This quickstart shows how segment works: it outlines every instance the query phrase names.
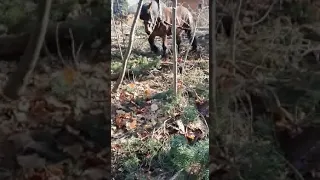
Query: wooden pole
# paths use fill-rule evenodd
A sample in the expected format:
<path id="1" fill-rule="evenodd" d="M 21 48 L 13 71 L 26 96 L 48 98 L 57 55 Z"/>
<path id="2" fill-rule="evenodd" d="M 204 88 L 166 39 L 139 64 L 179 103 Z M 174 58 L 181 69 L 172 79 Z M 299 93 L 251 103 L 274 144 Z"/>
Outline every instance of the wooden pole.
<path id="1" fill-rule="evenodd" d="M 176 36 L 176 16 L 177 0 L 173 0 L 172 13 L 173 24 L 172 27 L 172 34 L 173 44 L 172 42 L 173 50 L 173 70 L 174 78 L 173 76 L 174 81 L 173 82 L 173 86 L 174 94 L 177 95 L 177 53 Z"/>

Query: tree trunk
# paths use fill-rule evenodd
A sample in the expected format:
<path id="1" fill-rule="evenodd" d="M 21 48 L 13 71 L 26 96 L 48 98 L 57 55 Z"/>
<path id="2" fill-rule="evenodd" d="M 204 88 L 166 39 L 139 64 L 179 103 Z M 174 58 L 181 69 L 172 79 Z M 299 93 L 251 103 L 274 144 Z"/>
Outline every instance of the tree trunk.
<path id="1" fill-rule="evenodd" d="M 15 100 L 18 99 L 20 94 L 23 93 L 28 81 L 28 80 L 32 73 L 35 67 L 40 54 L 41 48 L 42 48 L 46 33 L 49 20 L 50 11 L 52 2 L 52 0 L 39 1 L 38 11 L 39 13 L 38 15 L 39 25 L 32 36 L 31 36 L 28 44 L 25 50 L 24 54 L 21 58 L 21 60 L 18 65 L 17 70 L 10 77 L 3 91 L 4 95 L 11 99 Z"/>

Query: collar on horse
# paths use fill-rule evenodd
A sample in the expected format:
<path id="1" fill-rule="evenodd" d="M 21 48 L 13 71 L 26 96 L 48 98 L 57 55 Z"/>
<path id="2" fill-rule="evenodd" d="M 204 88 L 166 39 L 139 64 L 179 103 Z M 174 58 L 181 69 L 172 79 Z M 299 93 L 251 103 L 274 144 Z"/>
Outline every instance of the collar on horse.
<path id="1" fill-rule="evenodd" d="M 173 26 L 173 24 L 166 21 L 164 19 L 162 15 L 162 11 L 160 9 L 159 14 L 158 18 L 157 16 L 156 25 L 158 23 L 163 24 L 169 26 Z M 176 25 L 176 29 L 177 28 L 184 30 L 189 30 L 192 28 L 188 28 L 181 26 Z M 160 7 L 160 4 L 159 5 Z"/>

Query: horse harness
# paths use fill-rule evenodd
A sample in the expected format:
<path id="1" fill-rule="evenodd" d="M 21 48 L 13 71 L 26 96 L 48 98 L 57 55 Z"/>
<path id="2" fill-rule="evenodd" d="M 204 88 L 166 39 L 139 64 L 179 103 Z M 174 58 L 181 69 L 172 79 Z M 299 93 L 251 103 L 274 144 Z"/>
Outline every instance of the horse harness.
<path id="1" fill-rule="evenodd" d="M 160 27 L 161 25 L 168 26 L 172 27 L 174 25 L 170 23 L 164 20 L 163 20 L 159 17 L 157 17 L 157 19 L 154 25 L 153 30 L 157 27 Z M 178 28 L 184 30 L 191 30 L 191 28 L 187 28 L 182 26 L 178 26 L 175 28 Z M 147 25 L 152 23 L 153 24 L 152 22 L 148 21 L 144 21 L 144 24 Z"/>
<path id="2" fill-rule="evenodd" d="M 157 28 L 161 26 L 161 25 L 168 26 L 172 27 L 174 25 L 164 20 L 163 19 L 163 13 L 160 9 L 163 9 L 160 6 L 162 5 L 158 4 L 159 5 L 158 9 L 159 8 L 159 12 L 158 16 L 155 21 L 155 23 L 152 23 L 152 21 L 153 19 L 146 21 L 145 19 L 144 22 L 145 25 L 154 24 L 153 29 L 154 30 L 157 26 Z M 175 28 L 178 28 L 184 30 L 191 30 L 191 28 L 181 27 L 183 26 L 178 26 Z"/>

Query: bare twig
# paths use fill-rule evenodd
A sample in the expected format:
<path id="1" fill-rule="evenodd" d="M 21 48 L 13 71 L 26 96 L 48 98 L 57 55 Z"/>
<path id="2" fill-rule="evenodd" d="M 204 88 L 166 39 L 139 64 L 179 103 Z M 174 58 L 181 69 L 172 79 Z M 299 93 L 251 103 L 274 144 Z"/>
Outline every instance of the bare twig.
<path id="1" fill-rule="evenodd" d="M 58 22 L 56 26 L 56 34 L 54 35 L 56 35 L 55 39 L 56 37 L 56 41 L 57 53 L 59 58 L 65 66 L 66 64 L 67 66 L 66 62 L 63 57 L 61 52 L 59 40 L 59 30 L 60 22 Z"/>
<path id="2" fill-rule="evenodd" d="M 71 29 L 69 29 L 69 33 L 71 38 L 71 43 L 72 53 L 73 59 L 75 66 L 76 69 L 78 69 L 79 63 L 79 57 L 80 51 L 83 45 L 83 42 L 81 42 L 81 44 L 79 46 L 77 51 L 75 51 L 75 45 L 74 41 L 75 42 L 73 34 Z"/>
<path id="3" fill-rule="evenodd" d="M 242 4 L 242 0 L 239 0 L 238 8 L 236 14 L 235 14 L 233 19 L 234 19 L 232 35 L 231 48 L 231 50 L 232 58 L 231 58 L 234 64 L 236 64 L 236 42 L 237 30 L 237 26 L 240 14 Z M 234 67 L 233 72 L 235 75 L 236 70 Z"/>
<path id="4" fill-rule="evenodd" d="M 271 4 L 269 8 L 263 16 L 258 20 L 252 23 L 245 23 L 241 26 L 243 27 L 257 26 L 255 25 L 257 25 L 266 19 L 270 13 L 273 7 L 279 0 L 274 0 L 272 4 Z"/>

